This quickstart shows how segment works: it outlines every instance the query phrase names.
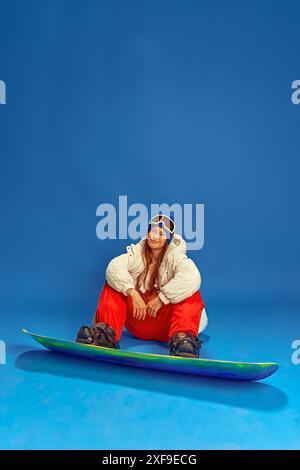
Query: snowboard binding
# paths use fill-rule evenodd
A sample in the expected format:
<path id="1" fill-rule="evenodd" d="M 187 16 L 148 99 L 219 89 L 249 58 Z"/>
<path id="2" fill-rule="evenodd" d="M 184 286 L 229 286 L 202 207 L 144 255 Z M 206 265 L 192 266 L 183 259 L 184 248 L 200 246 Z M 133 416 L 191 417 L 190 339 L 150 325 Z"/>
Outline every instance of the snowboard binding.
<path id="1" fill-rule="evenodd" d="M 180 332 L 176 334 L 171 337 L 169 341 L 170 355 L 175 356 L 185 357 L 192 358 L 199 358 L 199 353 L 201 346 L 201 341 L 191 333 Z"/>
<path id="2" fill-rule="evenodd" d="M 103 323 L 96 323 L 91 326 L 83 325 L 80 329 L 77 335 L 76 342 L 80 343 L 110 348 L 118 349 L 120 348 L 119 344 L 116 340 L 115 336 L 115 332 L 107 323 L 101 322 Z"/>

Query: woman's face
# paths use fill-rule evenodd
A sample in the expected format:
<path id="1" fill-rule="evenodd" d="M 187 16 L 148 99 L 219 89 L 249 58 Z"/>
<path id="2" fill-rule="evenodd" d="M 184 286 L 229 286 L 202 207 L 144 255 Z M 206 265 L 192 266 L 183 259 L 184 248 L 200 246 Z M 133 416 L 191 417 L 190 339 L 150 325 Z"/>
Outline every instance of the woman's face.
<path id="1" fill-rule="evenodd" d="M 165 231 L 160 227 L 152 227 L 152 228 L 148 233 L 148 244 L 151 249 L 162 249 L 167 241 L 167 235 Z"/>

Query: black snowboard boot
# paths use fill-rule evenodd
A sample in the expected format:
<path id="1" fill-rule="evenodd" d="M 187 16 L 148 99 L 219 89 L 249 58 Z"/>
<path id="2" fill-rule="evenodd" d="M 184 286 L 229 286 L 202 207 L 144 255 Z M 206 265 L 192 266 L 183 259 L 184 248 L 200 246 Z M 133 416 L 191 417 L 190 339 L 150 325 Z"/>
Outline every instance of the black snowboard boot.
<path id="1" fill-rule="evenodd" d="M 115 338 L 115 332 L 110 326 L 105 323 L 98 323 L 91 326 L 83 325 L 80 329 L 77 335 L 76 342 L 86 344 L 105 347 L 119 349 L 119 344 Z"/>
<path id="2" fill-rule="evenodd" d="M 191 333 L 181 332 L 183 333 L 178 333 L 172 336 L 169 341 L 170 355 L 183 357 L 198 358 L 200 349 L 201 348 L 201 344 L 200 340 Z"/>
<path id="3" fill-rule="evenodd" d="M 92 329 L 93 328 L 95 332 L 94 337 L 94 345 L 99 346 L 117 349 L 120 349 L 119 342 L 116 341 L 115 335 L 115 331 L 108 324 L 101 322 L 103 323 L 98 323 L 94 325 L 93 325 Z"/>
<path id="4" fill-rule="evenodd" d="M 94 336 L 93 332 L 92 327 L 85 325 L 83 325 L 80 329 L 77 334 L 76 342 L 84 344 L 90 344 L 90 345 L 94 344 Z"/>

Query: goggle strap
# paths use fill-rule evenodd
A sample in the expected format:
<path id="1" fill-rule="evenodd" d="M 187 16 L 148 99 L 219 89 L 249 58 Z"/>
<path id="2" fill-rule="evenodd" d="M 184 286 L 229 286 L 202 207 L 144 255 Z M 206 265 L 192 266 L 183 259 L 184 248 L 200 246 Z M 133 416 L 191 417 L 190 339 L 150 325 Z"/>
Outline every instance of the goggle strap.
<path id="1" fill-rule="evenodd" d="M 153 222 L 148 224 L 148 233 L 154 225 L 156 227 L 158 226 L 164 230 L 165 230 L 170 234 L 172 235 L 174 232 L 173 230 L 173 232 L 161 221 L 159 222 Z"/>

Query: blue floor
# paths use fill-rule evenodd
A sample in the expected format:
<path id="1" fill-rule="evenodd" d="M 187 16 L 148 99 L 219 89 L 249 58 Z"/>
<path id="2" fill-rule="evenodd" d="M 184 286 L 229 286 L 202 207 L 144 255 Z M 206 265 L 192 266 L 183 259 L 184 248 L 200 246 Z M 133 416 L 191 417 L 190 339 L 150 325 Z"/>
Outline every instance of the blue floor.
<path id="1" fill-rule="evenodd" d="M 210 323 L 203 337 L 202 357 L 246 361 L 278 361 L 281 367 L 275 375 L 261 382 L 246 383 L 186 376 L 103 364 L 54 354 L 42 349 L 19 330 L 24 327 L 34 332 L 72 340 L 79 324 L 88 318 L 77 310 L 44 309 L 43 313 L 33 309 L 24 309 L 17 312 L 1 312 L 1 338 L 7 344 L 7 364 L 0 366 L 0 449 L 238 449 L 300 449 L 300 366 L 293 365 L 291 343 L 300 336 L 297 308 L 277 306 L 277 310 L 264 306 L 253 308 L 242 305 L 228 305 L 210 305 L 208 311 Z M 124 332 L 122 347 L 137 351 L 169 353 L 165 344 L 143 343 Z"/>

